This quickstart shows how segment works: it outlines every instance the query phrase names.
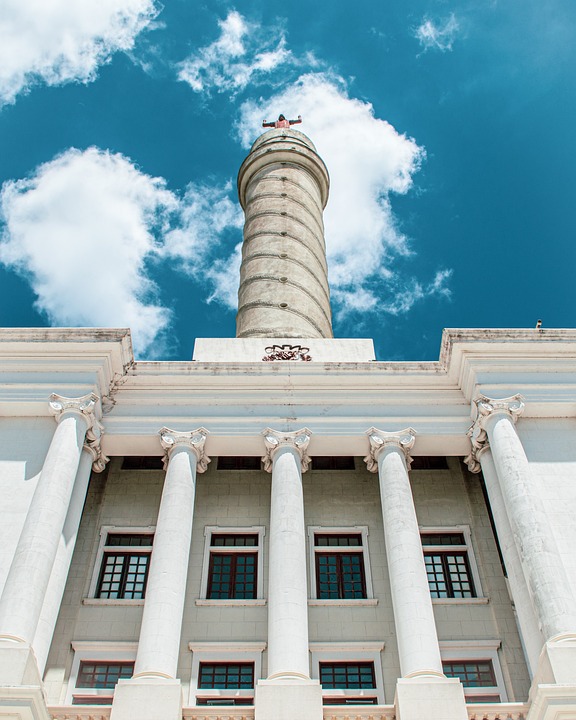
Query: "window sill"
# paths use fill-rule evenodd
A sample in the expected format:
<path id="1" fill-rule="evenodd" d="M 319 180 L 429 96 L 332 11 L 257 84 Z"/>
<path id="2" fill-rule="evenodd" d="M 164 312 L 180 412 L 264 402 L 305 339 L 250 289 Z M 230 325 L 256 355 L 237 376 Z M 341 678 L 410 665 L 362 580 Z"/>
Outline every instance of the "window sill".
<path id="1" fill-rule="evenodd" d="M 266 606 L 267 600 L 265 599 L 196 599 L 195 604 L 198 606 L 220 606 L 218 607 L 227 606 Z"/>
<path id="2" fill-rule="evenodd" d="M 143 606 L 146 600 L 142 599 L 116 599 L 94 598 L 85 598 L 81 601 L 83 605 L 94 606 Z"/>
<path id="3" fill-rule="evenodd" d="M 473 605 L 484 605 L 489 603 L 489 597 L 477 597 L 475 598 L 432 598 L 432 604 L 434 605 L 438 604 L 439 605 L 447 604 L 446 605 L 460 604 Z"/>
<path id="4" fill-rule="evenodd" d="M 328 606 L 332 607 L 337 606 L 351 606 L 356 607 L 363 606 L 372 607 L 378 605 L 378 598 L 346 599 L 317 599 L 313 598 L 308 600 L 308 606 Z"/>

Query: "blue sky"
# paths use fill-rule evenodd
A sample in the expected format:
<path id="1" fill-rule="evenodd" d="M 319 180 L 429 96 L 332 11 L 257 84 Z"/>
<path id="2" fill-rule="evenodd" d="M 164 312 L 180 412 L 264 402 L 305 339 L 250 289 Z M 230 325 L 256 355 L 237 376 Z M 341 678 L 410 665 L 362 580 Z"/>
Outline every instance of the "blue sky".
<path id="1" fill-rule="evenodd" d="M 331 197 L 325 215 L 335 336 L 374 338 L 380 360 L 437 360 L 443 327 L 533 327 L 540 317 L 544 327 L 574 327 L 576 248 L 576 185 L 572 176 L 576 152 L 576 5 L 573 0 L 494 0 L 485 2 L 438 0 L 291 3 L 164 0 L 4 0 L 0 8 L 0 326 L 131 326 L 138 358 L 189 359 L 195 337 L 233 337 L 242 216 L 236 200 L 235 175 L 264 117 L 303 115 L 302 130 L 313 139 L 331 174 Z"/>

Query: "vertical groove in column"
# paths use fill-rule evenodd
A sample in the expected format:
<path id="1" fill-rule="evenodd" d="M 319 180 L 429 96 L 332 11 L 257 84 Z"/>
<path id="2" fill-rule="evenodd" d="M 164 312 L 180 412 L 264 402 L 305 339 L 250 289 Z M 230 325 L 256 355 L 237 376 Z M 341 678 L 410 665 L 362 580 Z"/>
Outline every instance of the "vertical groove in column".
<path id="1" fill-rule="evenodd" d="M 268 677 L 284 677 L 309 678 L 309 652 L 305 531 L 301 463 L 298 451 L 285 446 L 277 451 L 273 459 L 272 477 L 269 560 L 268 635 Z"/>
<path id="2" fill-rule="evenodd" d="M 73 489 L 88 424 L 87 418 L 79 412 L 64 412 L 60 419 L 48 451 L 28 512 L 0 601 L 0 635 L 17 639 L 26 643 L 32 643 L 40 617 L 46 591 L 48 587 Z"/>
<path id="3" fill-rule="evenodd" d="M 420 535 L 403 450 L 392 445 L 381 450 L 378 456 L 378 463 L 386 549 L 401 670 L 403 676 L 434 675 L 443 677 L 443 672 L 433 610 L 424 562 Z"/>
<path id="4" fill-rule="evenodd" d="M 512 421 L 507 413 L 495 412 L 486 419 L 485 425 L 496 469 L 500 480 L 509 518 L 516 540 L 526 579 L 541 623 L 544 636 L 546 640 L 562 635 L 574 636 L 576 632 L 576 608 L 575 599 L 551 529 L 539 497 L 535 489 L 527 457 Z"/>
<path id="5" fill-rule="evenodd" d="M 197 470 L 202 473 L 210 459 L 204 454 L 204 444 L 207 432 L 203 427 L 191 432 L 181 432 L 163 428 L 160 432 L 161 443 L 166 452 L 167 470 L 160 505 L 153 547 L 138 648 L 134 671 L 134 678 L 159 676 L 170 679 L 176 679 L 192 532 Z"/>

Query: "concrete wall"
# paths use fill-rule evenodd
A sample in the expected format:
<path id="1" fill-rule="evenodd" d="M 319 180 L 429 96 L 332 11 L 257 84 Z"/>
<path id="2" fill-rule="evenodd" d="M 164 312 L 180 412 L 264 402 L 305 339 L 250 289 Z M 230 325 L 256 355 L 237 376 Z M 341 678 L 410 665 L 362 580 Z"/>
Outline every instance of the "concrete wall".
<path id="1" fill-rule="evenodd" d="M 45 676 L 49 702 L 56 703 L 64 701 L 73 657 L 72 640 L 137 641 L 142 612 L 142 606 L 86 602 L 100 537 L 100 527 L 106 525 L 143 527 L 155 524 L 164 476 L 162 471 L 121 471 L 121 458 L 112 459 L 107 475 L 92 477 L 80 532 Z M 423 526 L 469 525 L 486 601 L 434 603 L 440 640 L 501 639 L 500 658 L 510 700 L 527 698 L 529 681 L 514 617 L 484 501 L 479 477 L 466 473 L 457 458 L 450 458 L 450 470 L 412 471 L 411 476 L 419 523 Z M 310 641 L 382 641 L 386 643 L 382 658 L 386 700 L 392 702 L 399 667 L 385 553 L 377 476 L 368 472 L 360 458 L 356 458 L 356 471 L 309 471 L 303 476 L 306 524 L 332 527 L 367 525 L 371 572 L 377 605 L 354 607 L 312 605 L 309 610 Z M 193 658 L 187 643 L 209 641 L 266 641 L 268 609 L 264 606 L 205 606 L 195 604 L 200 595 L 205 526 L 268 526 L 270 507 L 270 475 L 255 471 L 217 471 L 215 458 L 206 473 L 198 476 L 195 515 L 179 668 L 186 696 Z M 264 588 L 267 584 L 267 535 L 264 540 Z M 266 677 L 266 658 L 264 653 L 263 673 Z"/>

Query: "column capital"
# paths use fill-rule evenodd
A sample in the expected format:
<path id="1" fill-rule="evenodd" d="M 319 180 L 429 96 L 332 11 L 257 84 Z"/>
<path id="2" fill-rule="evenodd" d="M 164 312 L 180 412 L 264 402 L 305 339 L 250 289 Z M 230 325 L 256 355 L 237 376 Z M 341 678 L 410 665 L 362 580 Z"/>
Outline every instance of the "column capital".
<path id="1" fill-rule="evenodd" d="M 289 447 L 297 452 L 300 458 L 302 473 L 308 469 L 311 459 L 307 454 L 307 450 L 311 436 L 311 431 L 306 428 L 291 432 L 282 432 L 268 428 L 262 431 L 265 445 L 265 454 L 262 460 L 265 471 L 272 472 L 273 460 L 274 456 L 279 449 Z"/>
<path id="2" fill-rule="evenodd" d="M 95 472 L 99 473 L 103 471 L 110 458 L 105 455 L 102 451 L 101 444 L 101 439 L 104 432 L 104 426 L 94 417 L 92 425 L 88 428 L 83 449 L 90 453 L 92 457 L 92 468 Z"/>
<path id="3" fill-rule="evenodd" d="M 481 469 L 480 460 L 481 454 L 489 449 L 489 441 L 485 426 L 488 419 L 496 414 L 506 414 L 514 425 L 519 416 L 523 413 L 525 406 L 521 393 L 506 398 L 494 399 L 480 395 L 472 401 L 472 416 L 475 420 L 466 435 L 470 438 L 472 447 L 471 452 L 464 460 L 471 472 L 478 473 Z"/>
<path id="4" fill-rule="evenodd" d="M 202 473 L 206 471 L 208 464 L 211 460 L 205 452 L 205 442 L 209 431 L 202 427 L 189 431 L 184 432 L 172 430 L 164 426 L 159 432 L 161 445 L 165 452 L 164 463 L 164 468 L 167 469 L 170 457 L 174 450 L 178 448 L 184 447 L 190 450 L 195 454 L 197 461 L 197 472 Z"/>
<path id="5" fill-rule="evenodd" d="M 69 412 L 73 412 L 82 415 L 85 419 L 90 429 L 95 419 L 95 410 L 99 397 L 93 391 L 83 396 L 75 398 L 71 398 L 52 393 L 49 398 L 49 410 L 51 414 L 55 416 L 56 421 L 59 423 L 63 415 Z"/>
<path id="6" fill-rule="evenodd" d="M 369 454 L 364 458 L 368 470 L 374 473 L 378 471 L 378 457 L 382 450 L 392 446 L 398 448 L 404 453 L 406 463 L 409 470 L 412 459 L 410 455 L 410 451 L 414 445 L 416 433 L 414 429 L 409 428 L 396 432 L 390 432 L 382 431 L 374 427 L 372 427 L 366 431 L 369 440 L 370 446 Z"/>

